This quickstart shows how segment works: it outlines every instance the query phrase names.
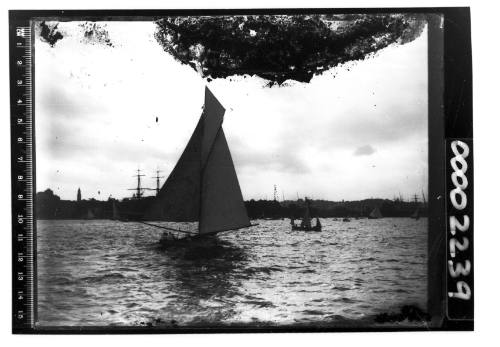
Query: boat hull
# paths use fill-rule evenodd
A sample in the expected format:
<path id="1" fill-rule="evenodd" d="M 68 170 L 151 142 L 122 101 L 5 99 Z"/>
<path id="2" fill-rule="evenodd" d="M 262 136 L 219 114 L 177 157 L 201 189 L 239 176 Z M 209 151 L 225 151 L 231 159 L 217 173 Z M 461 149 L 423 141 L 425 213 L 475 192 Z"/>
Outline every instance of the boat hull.
<path id="1" fill-rule="evenodd" d="M 217 239 L 215 235 L 201 235 L 181 237 L 175 237 L 172 233 L 166 232 L 161 236 L 159 242 L 160 246 L 165 248 L 176 247 L 211 247 L 217 245 Z"/>
<path id="2" fill-rule="evenodd" d="M 317 226 L 309 228 L 303 228 L 299 226 L 292 226 L 292 231 L 298 231 L 315 232 L 321 232 L 322 230 L 321 226 Z"/>

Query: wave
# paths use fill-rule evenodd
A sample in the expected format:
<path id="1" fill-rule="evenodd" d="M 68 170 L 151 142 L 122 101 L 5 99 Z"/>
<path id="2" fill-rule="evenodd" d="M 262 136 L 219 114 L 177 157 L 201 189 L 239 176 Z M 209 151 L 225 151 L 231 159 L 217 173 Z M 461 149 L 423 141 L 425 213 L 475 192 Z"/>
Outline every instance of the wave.
<path id="1" fill-rule="evenodd" d="M 354 289 L 352 288 L 340 286 L 336 286 L 332 288 L 335 290 L 340 291 L 346 291 Z"/>
<path id="2" fill-rule="evenodd" d="M 259 274 L 265 274 L 269 275 L 273 272 L 281 272 L 283 271 L 281 268 L 273 266 L 268 266 L 270 267 L 257 267 L 247 268 L 243 270 L 243 272 L 250 275 Z"/>
<path id="3" fill-rule="evenodd" d="M 309 315 L 325 315 L 325 312 L 317 310 L 308 310 L 310 309 L 302 311 L 302 313 Z"/>
<path id="4" fill-rule="evenodd" d="M 85 282 L 96 283 L 101 283 L 101 282 L 117 280 L 124 279 L 126 278 L 126 276 L 120 273 L 114 272 L 99 276 L 89 276 L 81 278 L 80 280 Z"/>
<path id="5" fill-rule="evenodd" d="M 246 301 L 242 301 L 242 303 L 259 307 L 260 308 L 269 308 L 276 307 L 272 302 L 268 301 L 250 300 Z"/>

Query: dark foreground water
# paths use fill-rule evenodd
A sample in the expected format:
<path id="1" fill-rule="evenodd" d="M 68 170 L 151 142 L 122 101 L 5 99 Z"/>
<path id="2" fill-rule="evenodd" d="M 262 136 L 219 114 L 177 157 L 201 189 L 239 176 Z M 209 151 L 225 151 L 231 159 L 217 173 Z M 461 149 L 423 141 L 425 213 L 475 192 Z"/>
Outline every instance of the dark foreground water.
<path id="1" fill-rule="evenodd" d="M 209 248 L 162 249 L 158 243 L 162 230 L 135 223 L 125 223 L 103 220 L 79 221 L 38 221 L 38 302 L 39 324 L 43 326 L 163 325 L 167 326 L 212 325 L 316 325 L 336 327 L 347 324 L 372 325 L 377 314 L 388 312 L 398 312 L 403 305 L 416 305 L 425 310 L 427 278 L 427 219 L 386 218 L 377 220 L 360 219 L 347 222 L 323 219 L 323 233 L 291 232 L 288 220 L 258 220 L 259 225 L 243 230 L 220 234 L 218 244 Z M 421 322 L 410 324 L 425 325 Z"/>

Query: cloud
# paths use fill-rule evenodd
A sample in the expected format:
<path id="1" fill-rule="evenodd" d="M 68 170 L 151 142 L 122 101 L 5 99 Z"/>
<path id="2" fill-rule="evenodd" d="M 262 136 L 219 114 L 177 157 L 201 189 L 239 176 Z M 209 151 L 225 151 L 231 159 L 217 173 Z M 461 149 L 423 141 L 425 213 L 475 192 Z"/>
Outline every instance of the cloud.
<path id="1" fill-rule="evenodd" d="M 62 122 L 77 118 L 81 120 L 84 118 L 91 118 L 98 112 L 104 112 L 107 106 L 97 101 L 95 97 L 91 97 L 88 93 L 80 88 L 76 89 L 74 85 L 63 88 L 55 83 L 50 83 L 50 82 L 43 85 L 44 89 L 40 93 L 40 99 L 38 102 L 38 106 L 51 117 L 57 117 L 57 120 Z M 64 77 L 58 76 L 53 76 L 56 80 Z"/>
<path id="2" fill-rule="evenodd" d="M 301 144 L 292 145 L 292 141 L 285 141 L 279 146 L 275 148 L 264 150 L 257 150 L 251 146 L 247 146 L 237 139 L 233 138 L 231 142 L 231 150 L 235 165 L 241 169 L 248 170 L 255 172 L 266 172 L 270 171 L 283 172 L 294 174 L 302 174 L 310 172 L 310 168 L 300 154 L 297 147 Z"/>
<path id="3" fill-rule="evenodd" d="M 377 151 L 370 145 L 365 145 L 357 148 L 354 153 L 354 156 L 362 156 L 366 155 L 367 156 L 371 155 Z"/>

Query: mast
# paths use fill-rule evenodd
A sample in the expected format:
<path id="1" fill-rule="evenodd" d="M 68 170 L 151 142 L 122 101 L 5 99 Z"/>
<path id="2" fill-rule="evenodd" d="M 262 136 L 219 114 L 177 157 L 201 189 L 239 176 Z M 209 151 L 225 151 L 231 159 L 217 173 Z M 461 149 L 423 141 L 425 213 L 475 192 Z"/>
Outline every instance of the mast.
<path id="1" fill-rule="evenodd" d="M 305 203 L 306 207 L 304 217 L 302 223 L 306 228 L 311 228 L 311 218 L 310 203 L 309 199 L 306 196 L 305 199 Z"/>
<path id="2" fill-rule="evenodd" d="M 159 176 L 159 175 L 161 171 L 158 168 L 156 171 L 156 177 L 153 177 L 153 179 L 156 179 L 156 195 L 158 195 L 160 190 L 160 179 L 165 177 L 163 176 Z"/>
<path id="3" fill-rule="evenodd" d="M 137 187 L 128 189 L 129 190 L 134 190 L 137 192 L 134 194 L 134 198 L 138 199 L 142 198 L 143 194 L 144 188 L 141 187 L 141 177 L 143 177 L 146 175 L 142 174 L 141 175 L 141 171 L 138 167 L 137 172 L 137 174 L 132 176 L 133 177 L 137 177 Z"/>
<path id="4" fill-rule="evenodd" d="M 418 198 L 417 194 L 414 194 L 414 198 L 413 196 L 414 200 L 414 203 L 417 205 L 419 201 Z"/>

